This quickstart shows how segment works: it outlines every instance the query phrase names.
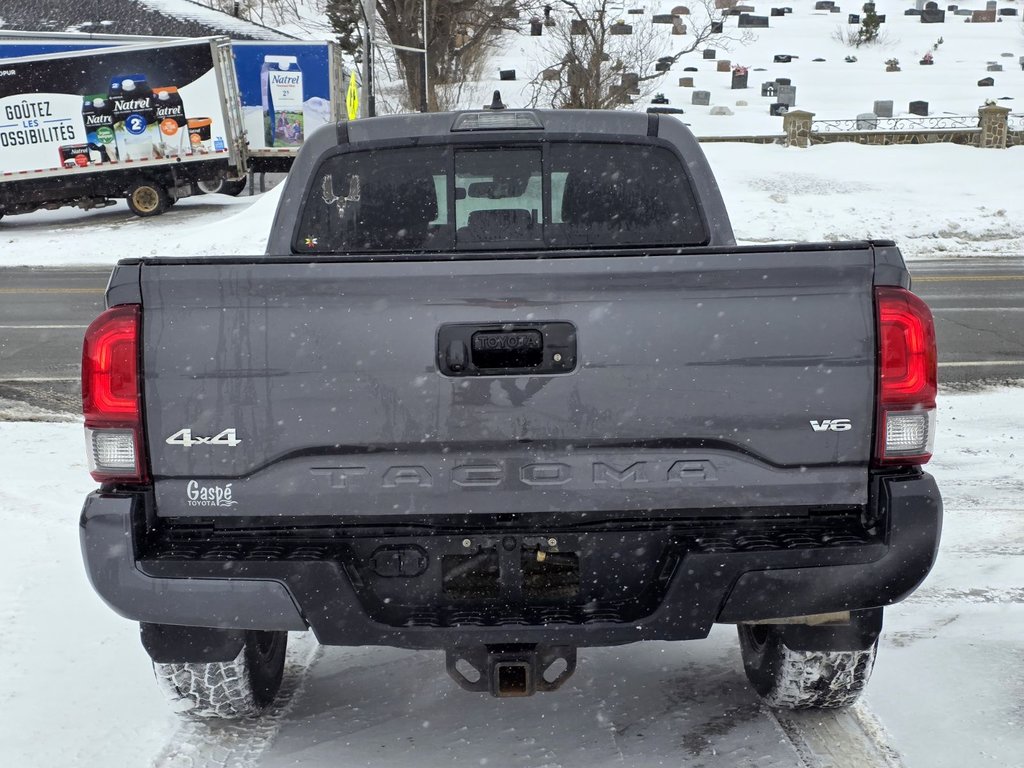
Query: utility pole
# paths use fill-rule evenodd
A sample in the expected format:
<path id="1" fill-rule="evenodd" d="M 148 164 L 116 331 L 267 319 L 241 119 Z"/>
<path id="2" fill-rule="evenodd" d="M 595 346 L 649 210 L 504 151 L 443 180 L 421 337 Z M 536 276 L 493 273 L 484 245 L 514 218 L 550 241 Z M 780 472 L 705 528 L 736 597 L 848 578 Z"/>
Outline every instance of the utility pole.
<path id="1" fill-rule="evenodd" d="M 363 51 L 364 117 L 375 117 L 375 100 L 373 78 L 373 46 L 372 35 L 375 24 L 375 0 L 363 0 L 363 13 L 366 26 L 365 29 Z"/>

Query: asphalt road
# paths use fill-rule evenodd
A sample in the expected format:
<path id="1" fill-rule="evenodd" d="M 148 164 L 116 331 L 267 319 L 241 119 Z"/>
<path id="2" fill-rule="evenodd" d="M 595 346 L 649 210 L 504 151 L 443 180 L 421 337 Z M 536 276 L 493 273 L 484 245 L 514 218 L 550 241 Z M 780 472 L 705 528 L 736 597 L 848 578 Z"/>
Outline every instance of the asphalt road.
<path id="1" fill-rule="evenodd" d="M 0 268 L 0 397 L 58 410 L 76 410 L 82 336 L 87 324 L 100 312 L 109 268 Z M 991 259 L 961 258 L 912 262 L 911 267 L 915 291 L 925 298 L 934 311 L 940 354 L 940 382 L 947 385 L 968 386 L 1024 379 L 1024 257 Z"/>

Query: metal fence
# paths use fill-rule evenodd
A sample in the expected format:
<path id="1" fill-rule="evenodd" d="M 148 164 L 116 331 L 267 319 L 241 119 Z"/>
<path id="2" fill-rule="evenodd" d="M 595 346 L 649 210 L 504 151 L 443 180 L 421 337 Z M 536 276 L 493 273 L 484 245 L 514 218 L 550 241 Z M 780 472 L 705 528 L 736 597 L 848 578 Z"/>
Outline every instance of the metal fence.
<path id="1" fill-rule="evenodd" d="M 1012 113 L 1008 115 L 1008 129 L 1012 131 L 1024 131 L 1024 113 L 1016 114 Z"/>
<path id="2" fill-rule="evenodd" d="M 979 128 L 979 115 L 970 116 L 937 116 L 933 117 L 915 116 L 889 118 L 869 117 L 839 120 L 812 120 L 811 131 L 815 133 L 831 133 L 865 131 L 942 131 Z M 1024 115 L 1019 115 L 1022 124 L 1024 128 Z"/>

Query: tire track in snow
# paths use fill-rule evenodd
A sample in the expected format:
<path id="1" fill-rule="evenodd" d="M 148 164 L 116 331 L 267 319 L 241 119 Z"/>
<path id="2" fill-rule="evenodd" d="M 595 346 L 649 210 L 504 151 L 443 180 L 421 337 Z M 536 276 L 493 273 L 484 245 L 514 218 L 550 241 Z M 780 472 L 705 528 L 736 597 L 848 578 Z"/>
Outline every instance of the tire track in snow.
<path id="1" fill-rule="evenodd" d="M 800 768 L 863 768 L 868 765 L 877 768 L 906 768 L 898 752 L 890 746 L 891 739 L 880 722 L 862 702 L 846 710 L 830 711 L 778 711 L 765 707 L 765 715 L 775 721 L 795 751 L 800 761 Z"/>
<path id="2" fill-rule="evenodd" d="M 274 702 L 262 716 L 236 722 L 182 720 L 153 763 L 153 768 L 255 768 L 262 754 L 269 748 L 304 689 L 310 671 L 323 654 L 323 648 L 309 631 L 297 637 L 293 634 L 289 638 L 284 678 L 280 691 Z"/>

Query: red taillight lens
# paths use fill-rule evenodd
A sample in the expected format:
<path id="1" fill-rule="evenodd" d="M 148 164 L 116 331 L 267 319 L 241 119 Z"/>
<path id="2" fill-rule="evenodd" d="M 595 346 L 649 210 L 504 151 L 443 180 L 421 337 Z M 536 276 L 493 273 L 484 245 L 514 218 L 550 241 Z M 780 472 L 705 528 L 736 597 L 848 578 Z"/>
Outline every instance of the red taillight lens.
<path id="1" fill-rule="evenodd" d="M 140 314 L 137 304 L 112 307 L 100 315 L 87 329 L 83 343 L 82 380 L 83 409 L 91 474 L 98 481 L 122 480 L 127 481 L 142 481 L 146 480 L 142 441 L 139 366 L 139 346 Z"/>
<path id="2" fill-rule="evenodd" d="M 937 353 L 932 315 L 926 304 L 916 296 L 905 289 L 893 287 L 876 287 L 875 292 L 879 339 L 878 362 L 878 434 L 875 461 L 882 465 L 926 463 L 930 458 L 934 439 L 935 401 L 937 390 Z"/>

